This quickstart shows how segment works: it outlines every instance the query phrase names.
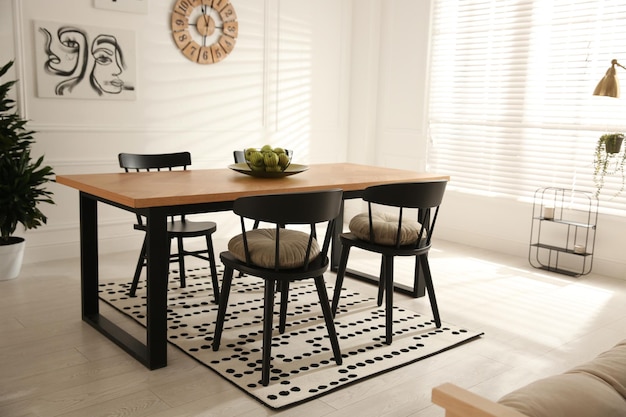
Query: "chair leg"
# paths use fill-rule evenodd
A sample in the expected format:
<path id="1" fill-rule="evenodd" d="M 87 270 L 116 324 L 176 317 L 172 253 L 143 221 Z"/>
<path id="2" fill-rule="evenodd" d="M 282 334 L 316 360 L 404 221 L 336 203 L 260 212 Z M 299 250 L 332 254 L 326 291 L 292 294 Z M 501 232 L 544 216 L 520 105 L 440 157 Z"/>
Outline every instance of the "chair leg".
<path id="1" fill-rule="evenodd" d="M 261 381 L 263 386 L 267 386 L 269 382 L 271 362 L 271 352 L 273 312 L 275 288 L 275 280 L 270 278 L 265 281 L 264 298 L 263 336 L 262 351 L 262 376 Z"/>
<path id="2" fill-rule="evenodd" d="M 340 259 L 336 275 L 336 279 L 333 296 L 332 304 L 331 308 L 332 316 L 335 317 L 337 312 L 338 306 L 339 301 L 347 264 L 349 253 L 352 246 L 344 244 L 341 251 Z"/>
<path id="3" fill-rule="evenodd" d="M 422 266 L 423 273 L 426 286 L 428 293 L 435 322 L 437 328 L 441 328 L 441 321 L 436 300 L 433 282 L 429 266 L 428 259 L 426 254 L 420 256 L 420 262 Z"/>
<path id="4" fill-rule="evenodd" d="M 139 279 L 142 270 L 145 263 L 147 246 L 146 237 L 144 239 L 135 271 L 129 294 L 131 297 L 135 297 Z"/>
<path id="5" fill-rule="evenodd" d="M 180 281 L 180 285 L 181 289 L 186 287 L 186 282 L 184 257 L 183 238 L 178 236 L 177 241 L 178 251 L 179 271 Z"/>
<path id="6" fill-rule="evenodd" d="M 393 278 L 394 260 L 393 256 L 383 256 L 384 272 L 384 278 L 386 295 L 385 300 L 386 298 L 385 314 L 386 320 L 385 324 L 386 330 L 386 338 L 385 343 L 389 345 L 392 343 L 392 338 L 393 330 L 392 326 L 393 322 L 393 296 L 394 292 L 393 285 Z"/>
<path id="7" fill-rule="evenodd" d="M 329 302 L 328 296 L 323 276 L 314 277 L 321 306 L 329 336 L 330 339 L 335 361 L 337 365 L 342 365 L 342 356 L 340 350 L 338 339 Z"/>
<path id="8" fill-rule="evenodd" d="M 216 320 L 214 334 L 212 345 L 213 351 L 218 351 L 219 349 L 226 313 L 233 275 L 233 270 L 231 267 L 225 266 L 223 276 L 221 294 L 219 302 L 217 318 Z"/>
<path id="9" fill-rule="evenodd" d="M 286 325 L 286 321 L 287 309 L 289 300 L 288 298 L 290 282 L 288 281 L 284 281 L 279 283 L 280 290 L 281 296 L 280 306 L 279 323 L 279 333 L 282 334 L 285 332 Z"/>
<path id="10" fill-rule="evenodd" d="M 415 270 L 413 288 L 412 295 L 415 299 L 422 296 L 425 295 L 425 290 L 424 279 L 422 279 L 422 274 L 420 257 L 418 254 L 415 258 Z"/>
<path id="11" fill-rule="evenodd" d="M 210 266 L 212 282 L 214 297 L 214 303 L 218 304 L 219 300 L 219 286 L 218 277 L 214 252 L 211 235 L 207 235 L 206 238 L 207 248 Z"/>
<path id="12" fill-rule="evenodd" d="M 377 301 L 377 306 L 381 306 L 383 302 L 383 297 L 385 289 L 384 270 L 384 257 L 381 257 L 381 264 L 379 276 L 378 296 Z"/>

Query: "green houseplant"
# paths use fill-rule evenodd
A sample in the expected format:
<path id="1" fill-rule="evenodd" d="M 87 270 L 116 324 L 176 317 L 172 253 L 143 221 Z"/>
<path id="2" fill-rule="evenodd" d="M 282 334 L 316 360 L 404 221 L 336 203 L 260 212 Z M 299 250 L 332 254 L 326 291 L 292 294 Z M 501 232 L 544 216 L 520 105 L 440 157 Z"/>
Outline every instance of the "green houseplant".
<path id="1" fill-rule="evenodd" d="M 610 176 L 620 174 L 622 179 L 622 185 L 617 194 L 624 190 L 626 183 L 626 178 L 624 169 L 626 160 L 626 151 L 622 150 L 621 146 L 625 135 L 621 133 L 608 133 L 602 135 L 597 142 L 594 157 L 594 182 L 596 186 L 596 197 L 600 194 L 605 182 L 605 176 Z"/>
<path id="2" fill-rule="evenodd" d="M 19 272 L 21 265 L 24 239 L 14 235 L 19 222 L 26 229 L 34 229 L 47 222 L 47 218 L 38 207 L 39 203 L 52 203 L 52 192 L 44 187 L 47 182 L 52 180 L 54 173 L 51 167 L 43 164 L 43 156 L 33 160 L 31 156 L 31 146 L 34 142 L 33 136 L 34 132 L 26 129 L 26 120 L 22 119 L 15 109 L 15 101 L 9 98 L 8 93 L 17 81 L 10 81 L 0 84 L 0 279 L 11 279 L 16 277 Z M 5 75 L 14 62 L 10 62 L 0 68 L 0 78 Z M 22 245 L 21 251 L 14 248 L 15 245 Z M 17 261 L 17 266 L 13 265 Z"/>

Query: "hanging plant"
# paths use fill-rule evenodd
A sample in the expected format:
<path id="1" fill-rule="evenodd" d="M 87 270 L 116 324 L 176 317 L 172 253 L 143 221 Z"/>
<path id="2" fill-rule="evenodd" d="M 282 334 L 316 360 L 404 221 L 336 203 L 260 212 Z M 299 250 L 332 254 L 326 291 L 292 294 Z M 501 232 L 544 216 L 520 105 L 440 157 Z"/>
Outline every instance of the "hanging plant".
<path id="1" fill-rule="evenodd" d="M 626 160 L 626 152 L 622 150 L 622 143 L 624 139 L 624 134 L 620 133 L 609 133 L 601 136 L 598 140 L 595 151 L 594 164 L 594 183 L 596 187 L 596 198 L 600 194 L 605 182 L 605 176 L 621 175 L 622 181 L 620 190 L 615 195 L 619 195 L 624 189 L 626 185 L 626 178 L 624 169 Z"/>

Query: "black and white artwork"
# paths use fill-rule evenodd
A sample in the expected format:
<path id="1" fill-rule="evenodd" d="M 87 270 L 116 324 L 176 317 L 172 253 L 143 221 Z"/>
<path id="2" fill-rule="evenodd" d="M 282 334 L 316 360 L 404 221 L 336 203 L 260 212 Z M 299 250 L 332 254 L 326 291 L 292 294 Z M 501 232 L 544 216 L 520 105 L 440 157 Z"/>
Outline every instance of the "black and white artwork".
<path id="1" fill-rule="evenodd" d="M 94 0 L 94 8 L 125 12 L 134 13 L 148 14 L 148 0 Z"/>
<path id="2" fill-rule="evenodd" d="M 136 71 L 135 66 L 135 40 L 134 31 L 49 22 L 35 21 L 35 37 L 37 72 L 37 93 L 39 97 L 53 97 L 57 98 L 135 100 Z"/>

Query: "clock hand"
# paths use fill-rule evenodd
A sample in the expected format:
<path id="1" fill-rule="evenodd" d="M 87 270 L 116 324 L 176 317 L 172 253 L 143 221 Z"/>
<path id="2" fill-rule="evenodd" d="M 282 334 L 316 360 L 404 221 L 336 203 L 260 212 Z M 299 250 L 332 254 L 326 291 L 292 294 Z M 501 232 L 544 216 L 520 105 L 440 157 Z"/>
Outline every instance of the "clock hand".
<path id="1" fill-rule="evenodd" d="M 204 19 L 205 26 L 208 23 L 206 17 L 206 6 L 202 4 L 200 9 L 202 16 L 203 21 Z M 196 22 L 196 26 L 199 19 L 199 17 L 197 21 Z"/>

